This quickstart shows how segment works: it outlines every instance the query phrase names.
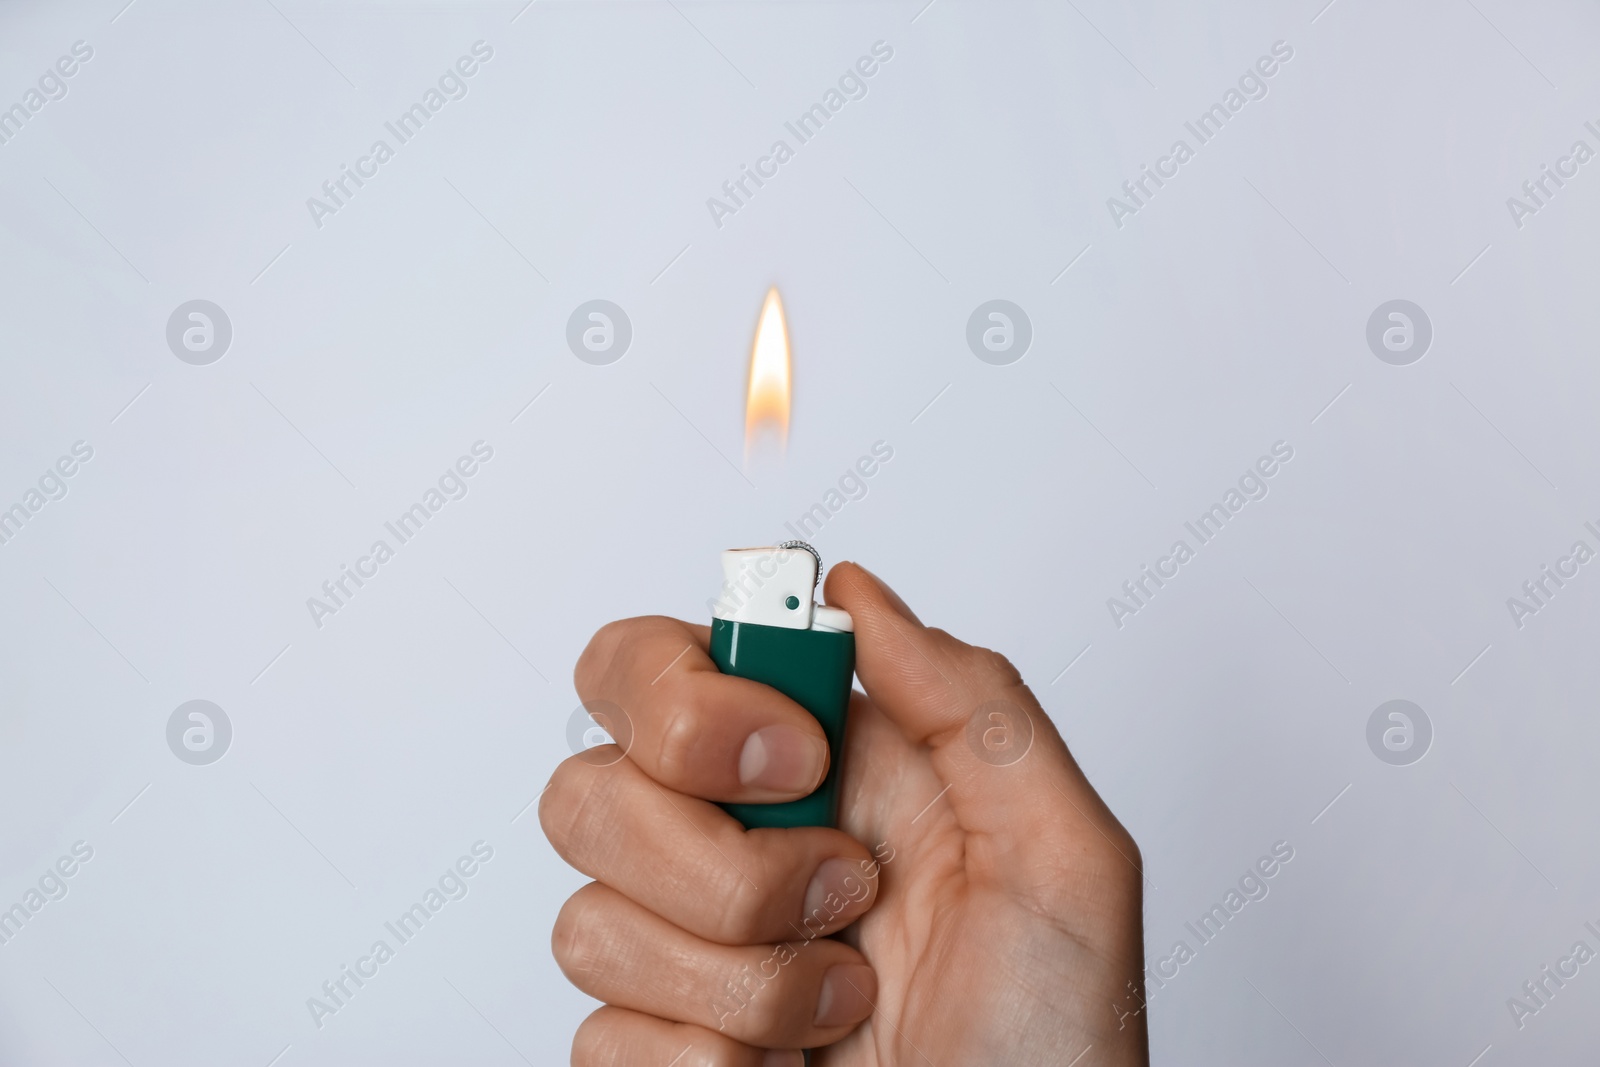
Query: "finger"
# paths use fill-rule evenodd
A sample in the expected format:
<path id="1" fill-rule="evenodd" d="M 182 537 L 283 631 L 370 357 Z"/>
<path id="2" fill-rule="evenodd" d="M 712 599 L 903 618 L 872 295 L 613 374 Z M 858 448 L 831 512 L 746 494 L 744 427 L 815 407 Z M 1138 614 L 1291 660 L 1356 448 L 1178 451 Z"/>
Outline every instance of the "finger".
<path id="1" fill-rule="evenodd" d="M 626 1009 L 606 1005 L 592 1014 L 581 1024 L 573 1042 L 572 1067 L 615 1067 L 619 1065 L 652 1064 L 668 1067 L 803 1067 L 803 1054 L 797 1050 L 766 1050 L 747 1045 L 699 1026 L 668 1021 Z"/>
<path id="2" fill-rule="evenodd" d="M 569 980 L 582 991 L 606 1003 L 666 1019 L 696 1024 L 741 1042 L 765 1048 L 810 1048 L 837 1042 L 872 1012 L 877 988 L 876 975 L 857 950 L 831 938 L 796 939 L 774 945 L 732 947 L 698 939 L 602 884 L 592 883 L 565 902 L 552 934 L 554 956 Z"/>
<path id="3" fill-rule="evenodd" d="M 826 737 L 816 719 L 791 700 L 766 685 L 720 673 L 707 652 L 710 630 L 662 617 L 646 617 L 610 623 L 596 634 L 577 663 L 575 683 L 583 702 L 608 701 L 620 708 L 632 727 L 626 754 L 656 781 L 685 794 L 726 802 L 775 802 L 796 799 L 815 791 L 828 771 L 829 755 Z"/>
<path id="4" fill-rule="evenodd" d="M 1058 862 L 1063 849 L 1078 849 L 1086 832 L 1121 857 L 1112 865 L 1138 872 L 1138 855 L 1132 841 L 1090 785 L 1051 722 L 1015 668 L 1000 654 L 963 643 L 942 630 L 925 627 L 887 586 L 859 565 L 841 562 L 829 572 L 826 588 L 828 602 L 847 609 L 855 622 L 858 676 L 872 701 L 910 740 L 930 745 L 936 772 L 949 787 L 949 807 L 963 829 L 991 836 L 991 858 L 1019 876 L 1039 875 Z"/>
<path id="5" fill-rule="evenodd" d="M 569 864 L 681 928 L 709 941 L 739 945 L 832 934 L 870 909 L 877 891 L 877 867 L 866 847 L 848 835 L 828 827 L 746 831 L 733 818 L 709 802 L 667 791 L 626 759 L 612 766 L 597 766 L 575 756 L 560 765 L 540 801 L 538 818 L 553 846 Z"/>

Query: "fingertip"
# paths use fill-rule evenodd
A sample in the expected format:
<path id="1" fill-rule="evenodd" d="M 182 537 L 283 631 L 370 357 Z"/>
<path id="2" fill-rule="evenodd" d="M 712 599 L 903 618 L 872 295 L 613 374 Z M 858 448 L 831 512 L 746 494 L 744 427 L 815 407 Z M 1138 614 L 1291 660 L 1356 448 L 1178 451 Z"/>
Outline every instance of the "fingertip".
<path id="1" fill-rule="evenodd" d="M 855 1024 L 865 1019 L 873 1010 L 877 992 L 877 977 L 871 966 L 864 963 L 841 963 L 830 968 L 824 974 L 818 996 L 813 1025 L 822 1029 Z"/>
<path id="2" fill-rule="evenodd" d="M 748 736 L 741 747 L 738 763 L 738 778 L 741 786 L 777 794 L 791 794 L 796 798 L 804 797 L 817 789 L 827 775 L 831 755 L 826 738 L 819 730 L 803 729 L 781 723 L 763 727 Z"/>
<path id="3" fill-rule="evenodd" d="M 808 882 L 802 904 L 802 923 L 810 927 L 813 923 L 820 929 L 836 929 L 852 922 L 871 909 L 876 901 L 878 882 L 875 871 L 873 877 L 867 877 L 864 872 L 873 861 L 853 856 L 833 856 L 819 864 Z"/>
<path id="4" fill-rule="evenodd" d="M 859 611 L 877 610 L 894 614 L 915 625 L 922 626 L 921 621 L 905 602 L 889 585 L 867 568 L 852 561 L 843 561 L 830 569 L 825 588 L 829 603 L 843 607 L 854 615 Z"/>

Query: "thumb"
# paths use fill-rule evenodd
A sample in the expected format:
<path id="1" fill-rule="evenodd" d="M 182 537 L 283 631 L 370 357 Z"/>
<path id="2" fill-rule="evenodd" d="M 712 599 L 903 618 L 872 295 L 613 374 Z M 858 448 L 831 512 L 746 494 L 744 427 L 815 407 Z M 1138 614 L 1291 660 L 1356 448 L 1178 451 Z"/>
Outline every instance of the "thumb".
<path id="1" fill-rule="evenodd" d="M 1011 663 L 998 653 L 964 643 L 940 629 L 926 627 L 884 583 L 858 564 L 836 564 L 826 578 L 826 600 L 852 614 L 856 643 L 856 671 L 870 699 L 911 742 L 929 745 L 934 772 L 948 788 L 945 796 L 961 829 L 990 837 L 995 847 L 987 858 L 1008 867 L 1018 877 L 1038 876 L 1040 863 L 1057 866 L 1064 850 L 1080 855 L 1086 844 L 1125 874 L 1139 869 L 1137 848 L 1082 773 L 1053 724 Z M 1104 851 L 1108 844 L 1120 857 Z"/>

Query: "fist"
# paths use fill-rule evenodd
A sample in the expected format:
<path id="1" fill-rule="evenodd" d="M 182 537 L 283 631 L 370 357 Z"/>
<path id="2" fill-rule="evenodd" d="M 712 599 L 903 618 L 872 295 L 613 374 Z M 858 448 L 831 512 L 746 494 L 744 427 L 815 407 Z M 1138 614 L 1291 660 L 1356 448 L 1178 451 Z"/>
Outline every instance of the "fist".
<path id="1" fill-rule="evenodd" d="M 572 1049 L 575 1066 L 654 1063 L 674 1067 L 798 1067 L 807 1048 L 818 1067 L 1019 1063 L 1129 1064 L 1146 1062 L 1144 1015 L 1126 1010 L 1130 991 L 1142 990 L 1141 875 L 1138 850 L 1086 780 L 1042 709 L 1005 658 L 924 626 L 896 595 L 863 568 L 841 563 L 828 575 L 827 597 L 855 617 L 860 692 L 853 697 L 843 767 L 840 828 L 745 829 L 716 802 L 781 802 L 810 794 L 829 771 L 829 750 L 821 728 L 806 711 L 770 687 L 719 673 L 708 655 L 709 628 L 655 616 L 604 626 L 581 656 L 574 674 L 581 699 L 616 703 L 632 724 L 631 745 L 594 749 L 561 764 L 540 802 L 540 823 L 559 854 L 594 880 L 567 901 L 552 931 L 556 960 L 577 987 L 605 1004 L 581 1025 Z"/>

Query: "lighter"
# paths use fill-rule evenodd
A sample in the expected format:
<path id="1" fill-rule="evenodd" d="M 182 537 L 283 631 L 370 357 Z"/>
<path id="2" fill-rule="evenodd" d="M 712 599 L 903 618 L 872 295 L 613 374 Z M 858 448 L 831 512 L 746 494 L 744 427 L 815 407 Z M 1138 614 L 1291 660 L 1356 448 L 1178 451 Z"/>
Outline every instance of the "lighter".
<path id="1" fill-rule="evenodd" d="M 835 826 L 837 816 L 842 751 L 854 669 L 853 621 L 847 611 L 814 603 L 814 592 L 821 574 L 821 556 L 807 543 L 791 540 L 776 547 L 725 550 L 722 554 L 724 581 L 721 598 L 712 602 L 711 657 L 721 672 L 770 685 L 806 709 L 821 724 L 830 749 L 830 767 L 822 784 L 812 793 L 795 801 L 767 804 L 724 804 L 725 809 L 747 827 Z"/>

